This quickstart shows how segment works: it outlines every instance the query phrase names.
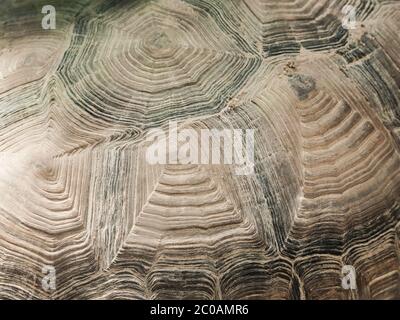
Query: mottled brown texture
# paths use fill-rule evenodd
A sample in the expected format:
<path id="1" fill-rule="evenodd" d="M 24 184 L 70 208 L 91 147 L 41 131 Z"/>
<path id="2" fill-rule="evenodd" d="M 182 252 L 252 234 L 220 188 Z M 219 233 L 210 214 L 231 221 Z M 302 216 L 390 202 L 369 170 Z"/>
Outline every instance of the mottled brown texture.
<path id="1" fill-rule="evenodd" d="M 347 1 L 343 0 L 254 0 L 56 1 L 57 27 L 54 31 L 41 29 L 41 1 L 1 1 L 0 28 L 0 232 L 0 298 L 5 299 L 302 299 L 400 299 L 400 244 L 399 240 L 400 200 L 400 2 L 380 0 Z M 255 128 L 255 175 L 236 176 L 232 165 L 150 165 L 145 161 L 146 135 L 151 128 L 167 128 L 169 120 L 177 120 L 180 128 L 204 129 Z M 346 290 L 341 287 L 342 265 L 355 266 L 358 289 Z M 356 30 L 343 29 L 341 8 L 348 3 L 354 5 L 357 12 Z M 41 286 L 43 265 L 55 266 L 57 290 L 46 292 Z"/>

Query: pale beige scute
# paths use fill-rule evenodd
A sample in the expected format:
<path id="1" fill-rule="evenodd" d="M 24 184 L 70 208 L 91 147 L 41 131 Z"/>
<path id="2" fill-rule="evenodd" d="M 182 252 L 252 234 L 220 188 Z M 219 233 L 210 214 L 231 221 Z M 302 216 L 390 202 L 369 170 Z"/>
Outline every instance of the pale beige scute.
<path id="1" fill-rule="evenodd" d="M 400 3 L 388 0 L 252 0 L 52 1 L 57 11 L 57 29 L 41 29 L 41 8 L 47 2 L 6 0 L 0 2 L 0 299 L 400 299 L 400 71 Z M 152 128 L 168 129 L 169 121 L 177 121 L 180 129 L 192 129 L 199 133 L 204 129 L 254 129 L 254 174 L 237 176 L 234 165 L 177 164 L 153 165 L 146 161 L 147 135 Z M 356 270 L 357 289 L 348 291 L 342 287 L 342 266 L 351 265 Z M 342 28 L 342 7 L 353 4 L 357 13 L 356 30 Z M 47 291 L 42 285 L 44 265 L 56 269 L 56 289 Z"/>

